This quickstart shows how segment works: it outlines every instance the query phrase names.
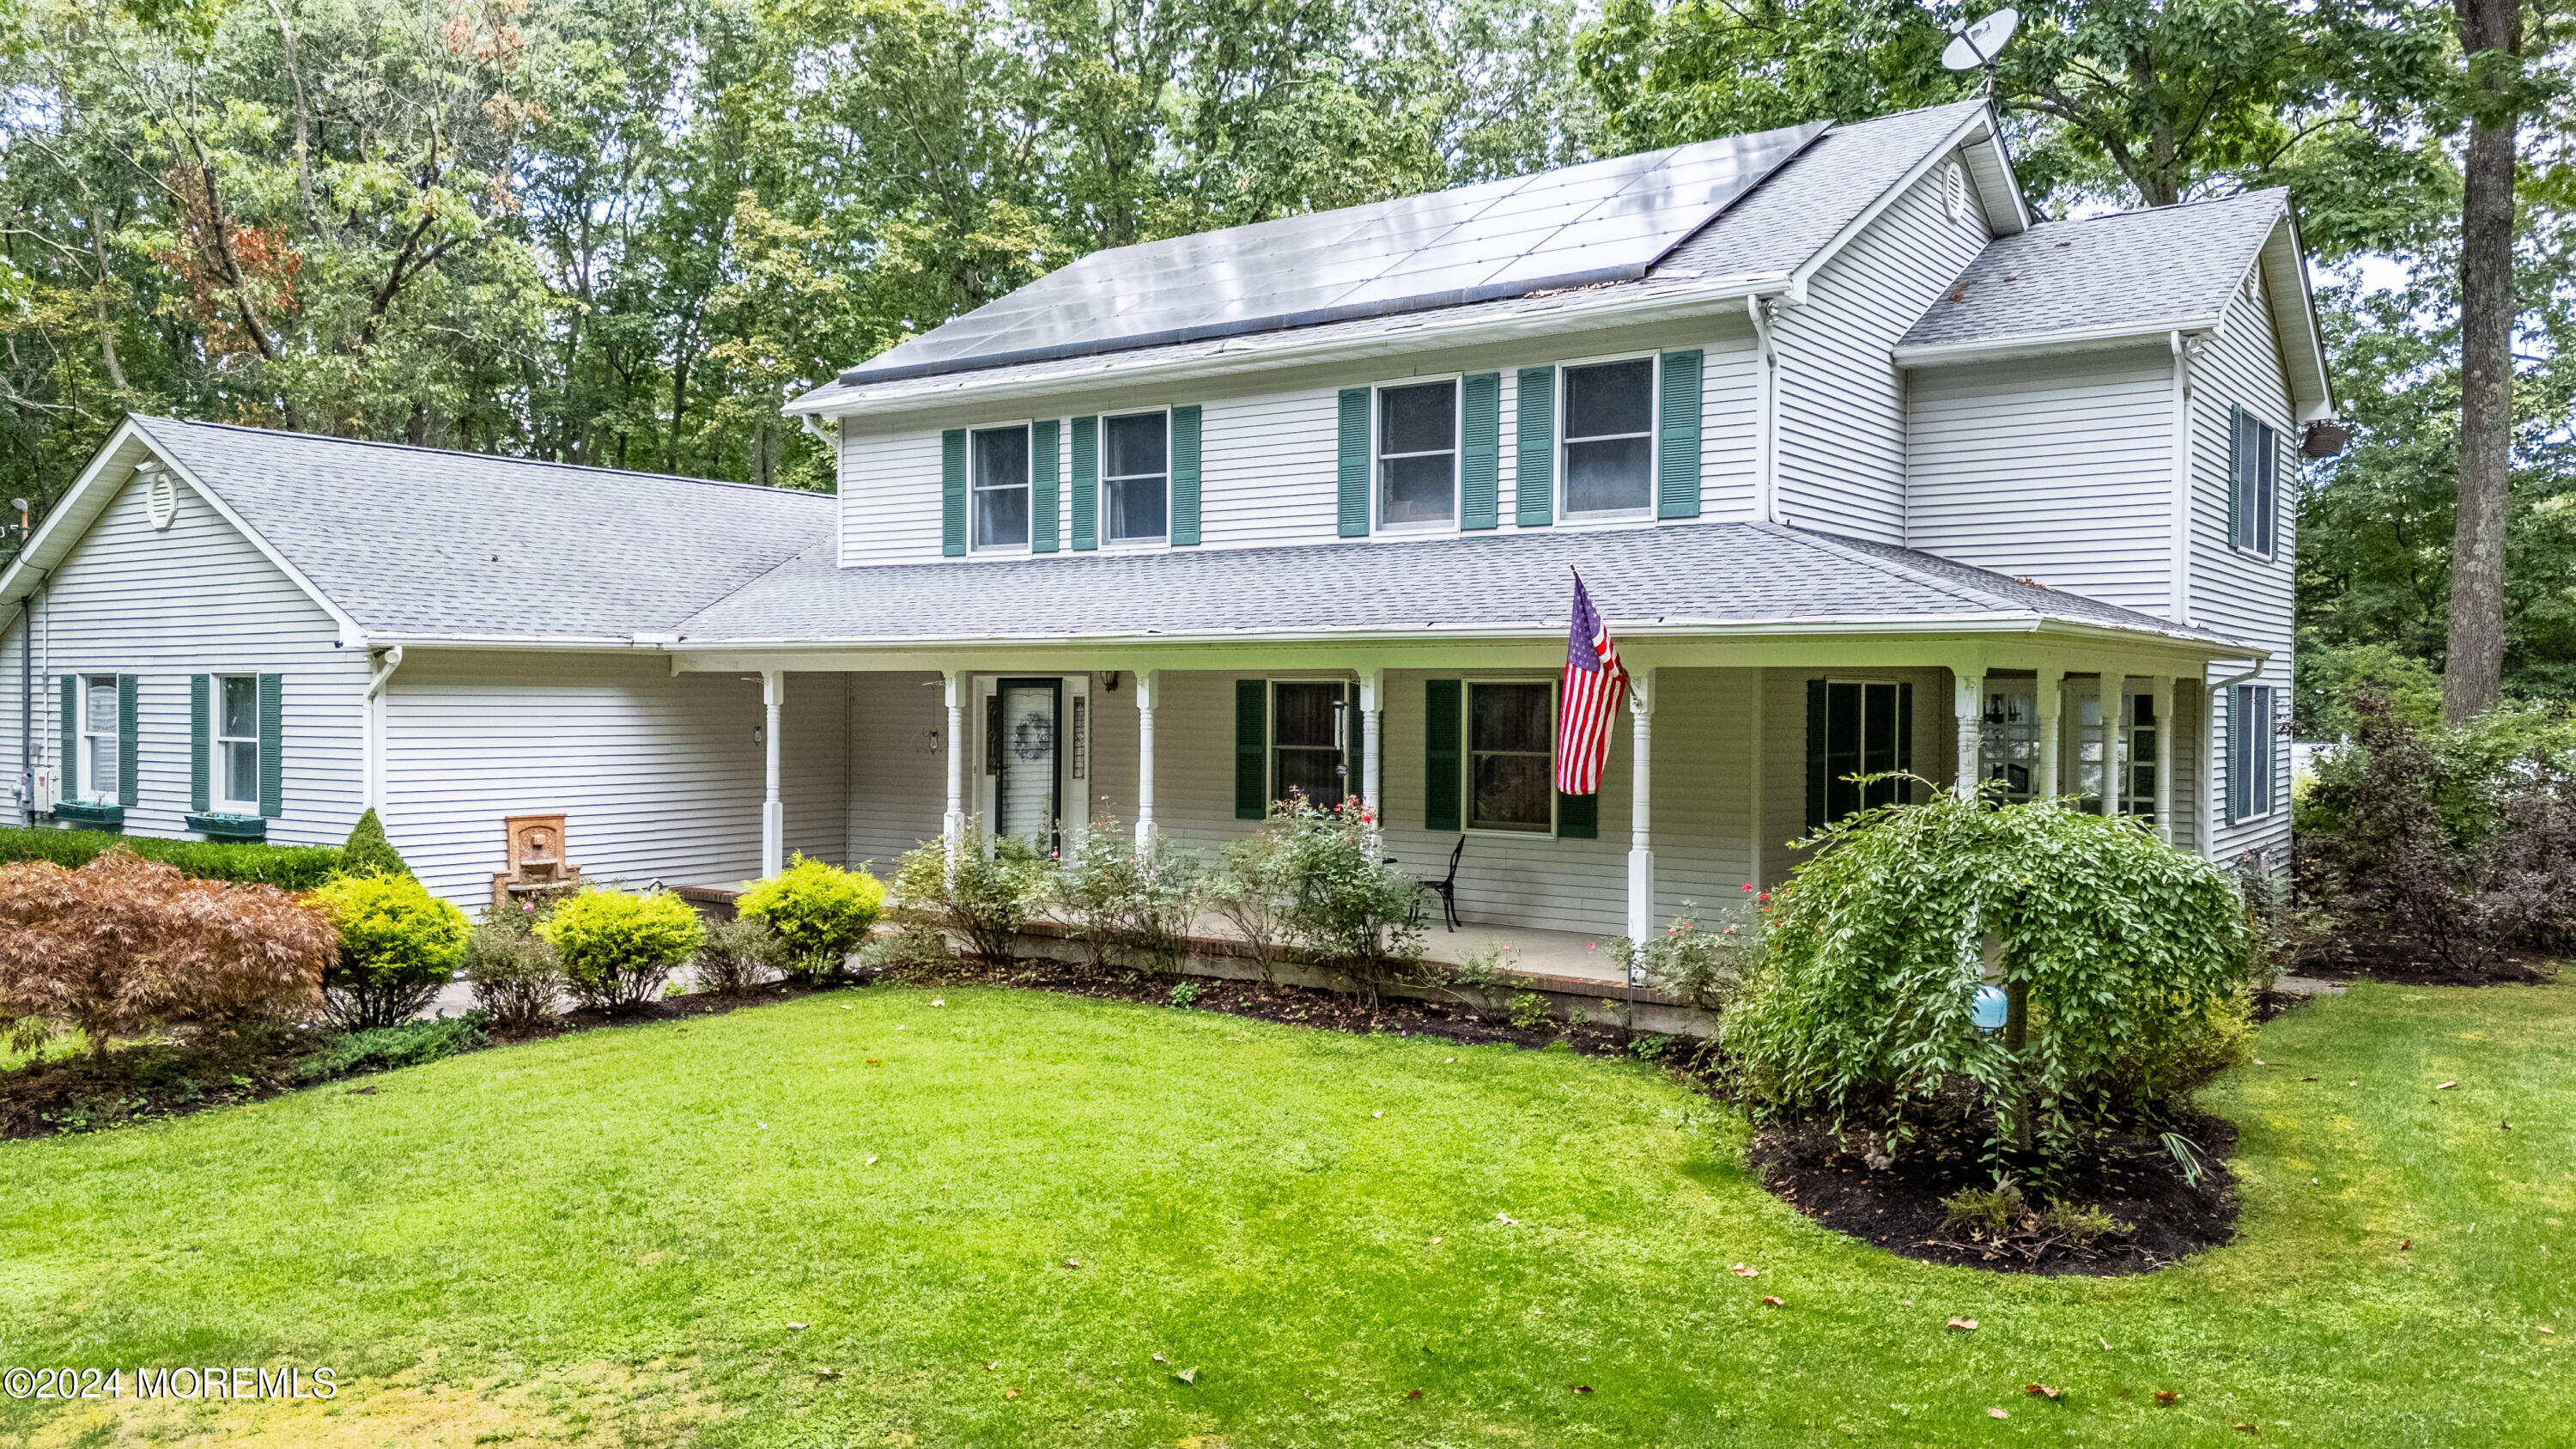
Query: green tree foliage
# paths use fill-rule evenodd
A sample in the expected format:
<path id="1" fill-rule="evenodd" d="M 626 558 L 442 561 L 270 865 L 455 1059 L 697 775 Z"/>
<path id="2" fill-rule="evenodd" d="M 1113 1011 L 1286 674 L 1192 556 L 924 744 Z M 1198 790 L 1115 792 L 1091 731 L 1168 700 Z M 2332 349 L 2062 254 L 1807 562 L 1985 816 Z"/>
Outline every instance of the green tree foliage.
<path id="1" fill-rule="evenodd" d="M 2151 1116 L 2184 1087 L 2168 1074 L 2157 1094 L 2139 1099 L 2137 1061 L 2184 1057 L 2171 1043 L 2225 1025 L 2242 1003 L 2248 927 L 2235 884 L 2215 865 L 2162 844 L 2136 824 L 2042 803 L 2011 807 L 1935 791 L 1929 803 L 1864 812 L 1827 828 L 1772 903 L 1766 950 L 1754 955 L 1723 1038 L 1747 1094 L 1766 1111 L 1844 1121 L 1901 1140 L 1921 1130 L 1982 1132 L 1992 1123 L 1992 1147 L 2063 1149 L 2098 1122 Z M 2014 1022 L 2000 1033 L 1981 1031 L 1970 1018 L 1991 941 Z"/>
<path id="2" fill-rule="evenodd" d="M 782 873 L 750 885 L 736 901 L 741 917 L 765 922 L 782 950 L 782 964 L 801 978 L 839 976 L 844 959 L 861 945 L 881 914 L 886 888 L 866 871 L 845 870 L 798 855 Z"/>
<path id="3" fill-rule="evenodd" d="M 586 890 L 564 901 L 534 931 L 555 948 L 569 989 L 587 1004 L 610 1010 L 631 1007 L 652 1000 L 671 971 L 694 956 L 705 941 L 705 926 L 695 910 L 675 895 L 664 892 L 637 894 L 610 889 Z"/>
<path id="4" fill-rule="evenodd" d="M 1572 76 L 1573 0 L 1469 0 L 1436 9 L 1372 0 L 279 0 L 263 4 L 24 0 L 0 16 L 0 398 L 0 468 L 46 505 L 129 410 L 810 488 L 831 486 L 828 446 L 779 416 L 783 400 L 1096 248 L 1521 172 L 1590 154 L 1589 93 Z"/>

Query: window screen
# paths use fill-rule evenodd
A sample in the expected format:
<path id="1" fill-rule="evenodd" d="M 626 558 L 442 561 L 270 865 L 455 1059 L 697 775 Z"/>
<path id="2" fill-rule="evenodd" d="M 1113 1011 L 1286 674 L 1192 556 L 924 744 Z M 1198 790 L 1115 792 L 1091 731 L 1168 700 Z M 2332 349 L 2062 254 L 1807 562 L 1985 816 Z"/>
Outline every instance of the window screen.
<path id="1" fill-rule="evenodd" d="M 1653 388 L 1654 365 L 1651 358 L 1565 369 L 1565 511 L 1568 515 L 1643 512 L 1652 502 Z"/>
<path id="2" fill-rule="evenodd" d="M 1471 797 L 1470 827 L 1481 829 L 1549 833 L 1553 828 L 1553 685 L 1538 683 L 1470 683 L 1469 726 Z"/>
<path id="3" fill-rule="evenodd" d="M 975 431 L 972 436 L 974 546 L 980 548 L 1026 546 L 1030 540 L 1029 433 L 1025 426 Z"/>
<path id="4" fill-rule="evenodd" d="M 1444 524 L 1454 521 L 1457 453 L 1457 384 L 1453 381 L 1381 389 L 1379 431 L 1380 521 L 1389 526 Z"/>

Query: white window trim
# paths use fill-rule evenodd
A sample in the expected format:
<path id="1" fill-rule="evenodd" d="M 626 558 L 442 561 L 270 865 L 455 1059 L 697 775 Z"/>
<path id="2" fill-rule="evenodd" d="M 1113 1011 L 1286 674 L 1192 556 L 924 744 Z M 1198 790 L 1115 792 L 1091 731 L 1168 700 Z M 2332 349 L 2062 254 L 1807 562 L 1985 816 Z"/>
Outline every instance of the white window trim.
<path id="1" fill-rule="evenodd" d="M 1558 524 L 1573 525 L 1651 521 L 1655 518 L 1656 462 L 1660 440 L 1661 360 L 1659 351 L 1649 350 L 1579 358 L 1555 363 L 1555 499 Z M 1577 440 L 1570 437 L 1569 374 L 1576 369 L 1640 360 L 1648 362 L 1649 427 L 1645 435 L 1648 442 L 1647 501 L 1640 508 L 1576 512 L 1570 509 L 1570 446 Z M 1626 437 L 1632 434 L 1599 435 L 1604 438 Z"/>
<path id="2" fill-rule="evenodd" d="M 1034 533 L 1036 522 L 1034 506 L 1034 473 L 1036 468 L 1034 418 L 971 425 L 966 428 L 966 513 L 965 526 L 969 556 L 1018 557 L 1034 554 Z M 977 541 L 977 496 L 979 492 L 975 440 L 980 433 L 1009 431 L 1014 429 L 1022 431 L 1027 439 L 1022 490 L 1028 497 L 1029 537 L 1018 544 L 982 544 Z"/>
<path id="3" fill-rule="evenodd" d="M 2272 435 L 2273 476 L 2268 489 L 2271 505 L 2271 525 L 2268 538 L 2261 537 L 2259 498 L 2253 501 L 2257 511 L 2256 540 L 2240 542 L 2236 536 L 2233 490 L 2235 486 L 2232 438 L 2228 486 L 2230 490 L 2228 517 L 2229 547 L 2236 555 L 2269 563 L 2277 561 L 2281 516 L 2281 496 L 2283 491 L 2286 430 L 2276 428 L 2256 410 L 2239 402 L 2230 402 L 2231 434 L 2233 413 L 2240 412 L 2258 428 Z M 2258 432 L 2255 440 L 2258 445 L 2261 436 Z"/>
<path id="4" fill-rule="evenodd" d="M 2250 756 L 2259 752 L 2264 764 L 2259 772 L 2260 796 L 2258 801 L 2250 791 L 2246 797 L 2250 808 L 2240 812 L 2229 810 L 2238 826 L 2266 821 L 2276 812 L 2275 797 L 2279 768 L 2277 734 L 2279 707 L 2279 686 L 2270 682 L 2250 681 L 2235 685 L 2228 704 L 2233 735 L 2243 739 L 2254 691 L 2267 692 L 2269 707 L 2260 723 L 2257 749 L 2244 752 Z M 2235 778 L 2237 750 L 2230 749 L 2225 782 L 2231 807 L 2238 796 L 2239 781 Z"/>
<path id="5" fill-rule="evenodd" d="M 255 757 L 252 798 L 246 799 L 229 798 L 223 789 L 227 778 L 226 743 L 245 739 L 253 744 L 255 753 L 261 746 L 257 715 L 257 675 L 243 672 L 209 674 L 208 749 L 209 771 L 208 790 L 209 810 L 214 813 L 256 816 L 262 813 L 257 797 L 260 768 L 266 762 Z M 227 736 L 223 734 L 223 686 L 227 679 L 250 679 L 253 693 L 253 733 L 248 736 Z"/>
<path id="6" fill-rule="evenodd" d="M 123 782 L 121 753 L 122 733 L 115 711 L 120 707 L 117 674 L 83 673 L 78 676 L 78 717 L 75 798 L 83 804 L 118 805 Z M 89 714 L 93 683 L 105 681 L 111 697 L 109 718 L 103 733 L 93 729 Z M 92 785 L 98 751 L 107 750 L 118 769 L 117 787 L 100 794 Z"/>
<path id="7" fill-rule="evenodd" d="M 1359 725 L 1358 679 L 1355 673 L 1322 672 L 1265 675 L 1265 734 L 1264 753 L 1265 787 L 1269 801 L 1284 798 L 1278 776 L 1278 730 L 1279 716 L 1277 687 L 1282 684 L 1335 684 L 1343 687 L 1345 706 L 1340 723 L 1341 734 L 1336 746 L 1340 756 L 1339 763 L 1347 773 L 1351 762 L 1351 751 Z M 1361 792 L 1358 777 L 1344 774 L 1344 802 L 1358 802 Z"/>
<path id="8" fill-rule="evenodd" d="M 1462 680 L 1459 763 L 1461 773 L 1459 811 L 1462 833 L 1490 838 L 1526 840 L 1558 840 L 1561 822 L 1559 793 L 1555 787 L 1555 724 L 1559 717 L 1558 689 L 1562 681 L 1555 676 L 1530 674 L 1463 675 Z M 1477 753 L 1473 733 L 1473 692 L 1478 685 L 1541 684 L 1547 686 L 1550 726 L 1548 736 L 1548 824 L 1545 831 L 1475 825 L 1474 764 Z"/>
<path id="9" fill-rule="evenodd" d="M 1463 371 L 1444 374 L 1426 374 L 1371 383 L 1369 430 L 1369 481 L 1373 534 L 1407 537 L 1458 533 L 1463 489 Z M 1384 391 L 1437 384 L 1445 382 L 1452 386 L 1451 445 L 1449 451 L 1452 461 L 1451 508 L 1446 521 L 1393 524 L 1386 522 L 1383 465 L 1388 459 L 1381 449 Z M 1429 454 L 1406 454 L 1401 457 L 1425 456 Z"/>
<path id="10" fill-rule="evenodd" d="M 1098 491 L 1094 513 L 1097 551 L 1119 551 L 1169 548 L 1171 535 L 1172 443 L 1170 406 L 1097 413 L 1099 463 L 1095 485 Z M 1165 529 L 1158 535 L 1114 539 L 1107 530 L 1111 511 L 1109 500 L 1113 475 L 1108 473 L 1108 427 L 1113 420 L 1160 414 L 1166 443 L 1163 482 Z M 1142 477 L 1152 475 L 1114 475 Z"/>

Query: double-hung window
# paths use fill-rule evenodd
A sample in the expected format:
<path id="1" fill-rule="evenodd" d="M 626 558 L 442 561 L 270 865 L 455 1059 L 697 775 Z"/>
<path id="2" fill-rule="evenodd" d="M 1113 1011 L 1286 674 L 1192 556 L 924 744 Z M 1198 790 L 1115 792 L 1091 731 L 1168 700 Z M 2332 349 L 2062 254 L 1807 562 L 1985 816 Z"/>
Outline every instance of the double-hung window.
<path id="1" fill-rule="evenodd" d="M 91 803 L 115 804 L 119 797 L 120 714 L 117 675 L 82 675 L 80 683 L 78 798 Z"/>
<path id="2" fill-rule="evenodd" d="M 1555 796 L 1552 752 L 1554 715 L 1552 682 L 1468 682 L 1469 827 L 1474 829 L 1547 834 L 1553 832 Z"/>
<path id="3" fill-rule="evenodd" d="M 1654 360 L 1641 358 L 1563 369 L 1563 516 L 1570 518 L 1647 514 L 1653 502 Z"/>
<path id="4" fill-rule="evenodd" d="M 1286 799 L 1296 792 L 1318 807 L 1335 808 L 1349 797 L 1351 784 L 1347 771 L 1347 749 L 1350 711 L 1346 684 L 1338 681 L 1278 681 L 1273 683 L 1272 799 Z"/>
<path id="5" fill-rule="evenodd" d="M 1865 809 L 1903 803 L 1908 797 L 1904 779 L 1875 779 L 1864 786 L 1852 777 L 1882 775 L 1910 768 L 1911 689 L 1899 682 L 1816 680 L 1810 682 L 1808 826 L 1815 829 Z"/>
<path id="6" fill-rule="evenodd" d="M 2282 450 L 2278 433 L 2240 407 L 2231 408 L 2230 493 L 2230 542 L 2238 550 L 2267 557 L 2273 552 Z"/>
<path id="7" fill-rule="evenodd" d="M 1030 430 L 1024 425 L 976 430 L 971 435 L 973 547 L 978 550 L 1026 549 L 1030 542 Z"/>
<path id="8" fill-rule="evenodd" d="M 2243 684 L 2235 686 L 2230 703 L 2228 751 L 2228 812 L 2231 823 L 2263 818 L 2272 812 L 2275 787 L 2275 688 L 2269 685 Z"/>
<path id="9" fill-rule="evenodd" d="M 1393 528 L 1448 526 L 1455 522 L 1458 466 L 1458 383 L 1454 380 L 1381 388 L 1378 393 L 1378 517 L 1383 526 Z"/>
<path id="10" fill-rule="evenodd" d="M 259 803 L 260 765 L 257 677 L 253 675 L 218 675 L 213 680 L 216 696 L 211 724 L 215 812 L 251 816 L 261 814 Z"/>
<path id="11" fill-rule="evenodd" d="M 1166 412 L 1158 412 L 1106 418 L 1103 423 L 1105 451 L 1102 485 L 1106 495 L 1106 540 L 1114 543 L 1164 539 L 1168 532 L 1169 441 Z"/>

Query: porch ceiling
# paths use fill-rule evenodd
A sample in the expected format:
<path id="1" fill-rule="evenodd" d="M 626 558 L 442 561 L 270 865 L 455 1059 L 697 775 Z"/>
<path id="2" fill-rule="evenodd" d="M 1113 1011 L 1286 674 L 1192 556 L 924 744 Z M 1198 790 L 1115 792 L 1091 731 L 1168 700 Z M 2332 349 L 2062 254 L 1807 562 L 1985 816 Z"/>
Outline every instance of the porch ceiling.
<path id="1" fill-rule="evenodd" d="M 1606 530 L 1564 529 L 1244 549 L 1184 549 L 839 568 L 829 543 L 815 548 L 689 619 L 680 630 L 681 647 L 910 647 L 1007 642 L 1359 639 L 1432 635 L 1536 636 L 1565 627 L 1570 569 L 1578 571 L 1612 627 L 1635 635 L 2069 630 L 2130 635 L 2138 644 L 2229 657 L 2256 651 L 2229 637 L 1912 551 L 1768 523 L 1732 522 Z"/>

